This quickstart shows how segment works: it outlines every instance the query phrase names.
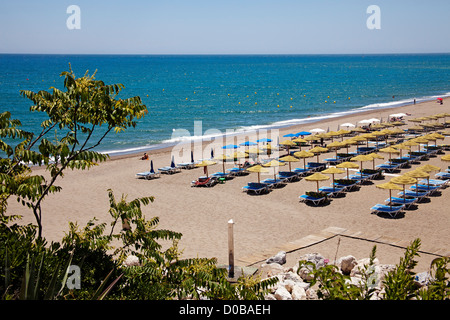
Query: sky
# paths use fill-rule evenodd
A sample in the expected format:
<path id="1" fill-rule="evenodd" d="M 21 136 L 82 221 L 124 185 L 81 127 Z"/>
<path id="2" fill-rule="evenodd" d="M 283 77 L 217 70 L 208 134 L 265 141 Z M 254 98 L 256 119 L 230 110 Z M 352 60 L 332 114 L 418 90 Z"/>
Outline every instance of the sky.
<path id="1" fill-rule="evenodd" d="M 450 19 L 446 18 L 450 10 L 450 0 L 313 0 L 158 0 L 93 0 L 1 0 L 0 5 L 0 53 L 85 54 L 367 54 L 390 53 L 450 53 Z M 74 21 L 73 11 L 67 12 L 67 8 L 72 5 L 78 6 L 79 14 Z M 68 28 L 67 21 L 79 22 L 79 28 Z M 378 6 L 380 14 L 366 11 L 372 5 Z M 367 21 L 378 24 L 378 29 L 368 28 Z"/>

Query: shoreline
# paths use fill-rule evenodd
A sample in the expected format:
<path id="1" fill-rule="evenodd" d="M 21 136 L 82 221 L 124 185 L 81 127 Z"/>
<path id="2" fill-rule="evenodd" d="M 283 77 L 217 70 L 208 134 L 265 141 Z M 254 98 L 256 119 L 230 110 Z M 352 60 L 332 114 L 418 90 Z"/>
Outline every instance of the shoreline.
<path id="1" fill-rule="evenodd" d="M 372 115 L 378 113 L 392 113 L 401 109 L 413 106 L 419 106 L 419 105 L 437 101 L 432 99 L 414 103 L 410 103 L 402 105 L 390 107 L 383 107 L 360 111 L 368 106 L 358 108 L 353 112 L 351 112 L 353 109 L 336 113 L 324 114 L 322 119 L 308 121 L 308 118 L 303 119 L 299 119 L 299 121 L 306 121 L 305 123 L 295 124 L 289 124 L 277 126 L 274 124 L 270 125 L 260 125 L 261 129 L 250 130 L 241 132 L 232 133 L 227 137 L 242 137 L 257 136 L 259 131 L 268 130 L 278 130 L 283 132 L 287 131 L 296 132 L 302 131 L 306 127 L 316 127 L 329 122 L 334 120 L 336 121 L 359 116 Z M 160 154 L 169 152 L 178 145 L 194 145 L 200 143 L 204 146 L 216 140 L 226 139 L 227 135 L 223 134 L 219 136 L 211 138 L 202 137 L 194 140 L 165 143 L 163 142 L 155 145 L 155 147 L 139 147 L 139 151 L 122 152 L 120 151 L 113 151 L 110 153 L 119 153 L 116 155 L 110 155 L 110 160 L 115 160 L 139 157 L 142 153 Z M 443 95 L 444 97 L 444 101 L 450 101 L 450 96 Z M 333 115 L 343 113 L 345 114 L 333 116 Z M 287 122 L 292 120 L 286 120 L 281 122 Z M 331 127 L 329 131 L 333 131 Z M 103 153 L 108 154 L 108 152 Z"/>
<path id="2" fill-rule="evenodd" d="M 143 153 L 137 153 L 128 155 L 114 156 L 89 170 L 66 171 L 65 176 L 57 182 L 63 191 L 47 197 L 43 204 L 43 236 L 49 241 L 60 241 L 68 229 L 68 222 L 76 222 L 82 227 L 94 217 L 101 223 L 109 224 L 111 219 L 108 213 L 109 203 L 106 189 L 112 189 L 116 197 L 127 194 L 127 201 L 144 196 L 155 196 L 155 201 L 142 210 L 147 217 L 160 217 L 158 228 L 172 230 L 183 234 L 179 246 L 183 258 L 196 257 L 217 257 L 219 265 L 228 263 L 227 246 L 227 223 L 231 218 L 235 223 L 235 250 L 236 260 L 270 250 L 282 244 L 292 242 L 331 227 L 337 227 L 367 234 L 376 233 L 388 238 L 397 238 L 406 243 L 420 237 L 423 251 L 435 252 L 433 248 L 448 248 L 450 244 L 448 229 L 450 216 L 444 209 L 450 205 L 450 188 L 442 190 L 442 195 L 433 197 L 429 203 L 419 204 L 417 210 L 410 210 L 397 220 L 370 214 L 370 207 L 377 203 L 383 203 L 388 196 L 386 191 L 375 187 L 376 184 L 387 182 L 393 176 L 387 176 L 385 180 L 375 181 L 372 185 L 362 186 L 360 190 L 346 193 L 345 197 L 335 199 L 328 205 L 320 207 L 311 207 L 297 201 L 300 195 L 315 188 L 315 183 L 304 180 L 288 184 L 283 188 L 275 189 L 267 195 L 252 196 L 242 192 L 242 187 L 257 178 L 255 174 L 235 178 L 210 188 L 191 188 L 191 182 L 203 174 L 203 169 L 197 168 L 170 175 L 163 175 L 158 179 L 150 180 L 136 179 L 136 173 L 149 170 L 150 161 L 137 160 Z M 354 123 L 363 119 L 382 116 L 384 120 L 389 114 L 402 112 L 412 114 L 406 119 L 447 112 L 450 99 L 446 98 L 442 105 L 432 101 L 374 111 L 367 111 L 300 125 L 289 126 L 278 131 L 279 135 L 320 127 L 334 132 L 343 121 Z M 339 256 L 352 255 L 359 259 L 368 257 L 374 243 L 342 238 L 338 247 L 335 240 L 288 254 L 288 259 L 293 261 L 300 254 L 318 252 L 332 260 L 339 248 Z M 377 255 L 381 263 L 396 264 L 404 253 L 401 249 L 379 244 Z M 149 153 L 155 169 L 169 165 L 173 148 L 162 148 Z M 10 201 L 8 211 L 23 215 L 22 223 L 34 223 L 33 213 L 15 201 Z M 222 146 L 224 139 L 214 139 L 194 146 L 197 151 Z M 421 255 L 416 271 L 426 271 L 434 256 Z M 450 164 L 440 161 L 440 156 L 423 162 L 445 168 Z M 209 167 L 209 172 L 222 171 L 222 162 Z M 44 167 L 35 167 L 34 172 L 47 175 Z M 440 144 L 450 144 L 450 137 L 446 137 Z M 293 164 L 292 168 L 304 166 L 302 161 Z M 320 159 L 328 158 L 331 153 L 320 154 Z M 238 139 L 255 137 L 246 133 Z M 419 165 L 412 165 L 412 169 L 402 169 L 401 173 L 414 169 Z M 377 160 L 376 164 L 384 163 L 388 157 L 385 153 L 385 160 Z M 320 185 L 329 185 L 328 180 Z"/>

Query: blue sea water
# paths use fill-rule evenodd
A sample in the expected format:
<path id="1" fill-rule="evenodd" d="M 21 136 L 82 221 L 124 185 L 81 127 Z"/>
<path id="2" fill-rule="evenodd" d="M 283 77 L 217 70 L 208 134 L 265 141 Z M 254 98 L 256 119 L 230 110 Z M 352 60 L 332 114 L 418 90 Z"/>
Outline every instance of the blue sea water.
<path id="1" fill-rule="evenodd" d="M 150 112 L 140 121 L 137 127 L 118 134 L 111 133 L 96 150 L 112 154 L 142 150 L 176 141 L 173 136 L 174 129 L 185 129 L 187 138 L 193 139 L 195 121 L 202 121 L 202 134 L 212 129 L 225 133 L 227 129 L 247 129 L 303 123 L 343 113 L 403 105 L 417 101 L 428 100 L 450 95 L 450 54 L 360 55 L 27 55 L 1 54 L 0 59 L 0 112 L 11 111 L 12 117 L 21 120 L 24 129 L 38 132 L 45 115 L 29 112 L 31 102 L 19 95 L 19 90 L 49 90 L 52 86 L 63 89 L 63 79 L 59 76 L 62 71 L 67 71 L 70 63 L 77 76 L 82 76 L 88 69 L 90 74 L 97 70 L 96 77 L 108 84 L 121 83 L 125 86 L 120 97 L 140 96 Z"/>

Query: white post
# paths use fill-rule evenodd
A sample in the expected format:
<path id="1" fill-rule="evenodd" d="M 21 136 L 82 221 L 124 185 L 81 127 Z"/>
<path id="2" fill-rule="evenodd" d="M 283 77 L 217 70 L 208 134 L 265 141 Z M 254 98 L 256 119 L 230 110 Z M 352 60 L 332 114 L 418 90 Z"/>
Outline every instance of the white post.
<path id="1" fill-rule="evenodd" d="M 229 277 L 232 278 L 234 277 L 234 240 L 233 229 L 234 223 L 232 219 L 231 218 L 228 222 L 228 239 L 229 259 Z"/>

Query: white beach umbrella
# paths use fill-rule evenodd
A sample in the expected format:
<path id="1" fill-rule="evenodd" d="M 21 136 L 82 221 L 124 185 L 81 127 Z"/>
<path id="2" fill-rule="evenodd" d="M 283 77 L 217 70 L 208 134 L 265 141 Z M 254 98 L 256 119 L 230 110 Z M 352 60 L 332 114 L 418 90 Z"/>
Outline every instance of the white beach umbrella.
<path id="1" fill-rule="evenodd" d="M 325 132 L 325 130 L 318 128 L 314 128 L 316 129 L 309 130 L 309 132 L 316 133 Z"/>
<path id="2" fill-rule="evenodd" d="M 371 123 L 376 122 L 381 122 L 381 120 L 376 118 L 372 118 L 367 120 L 371 122 Z"/>
<path id="3" fill-rule="evenodd" d="M 345 124 L 342 124 L 339 126 L 348 127 L 346 128 L 351 127 L 355 127 L 355 125 L 351 123 L 343 123 Z"/>

